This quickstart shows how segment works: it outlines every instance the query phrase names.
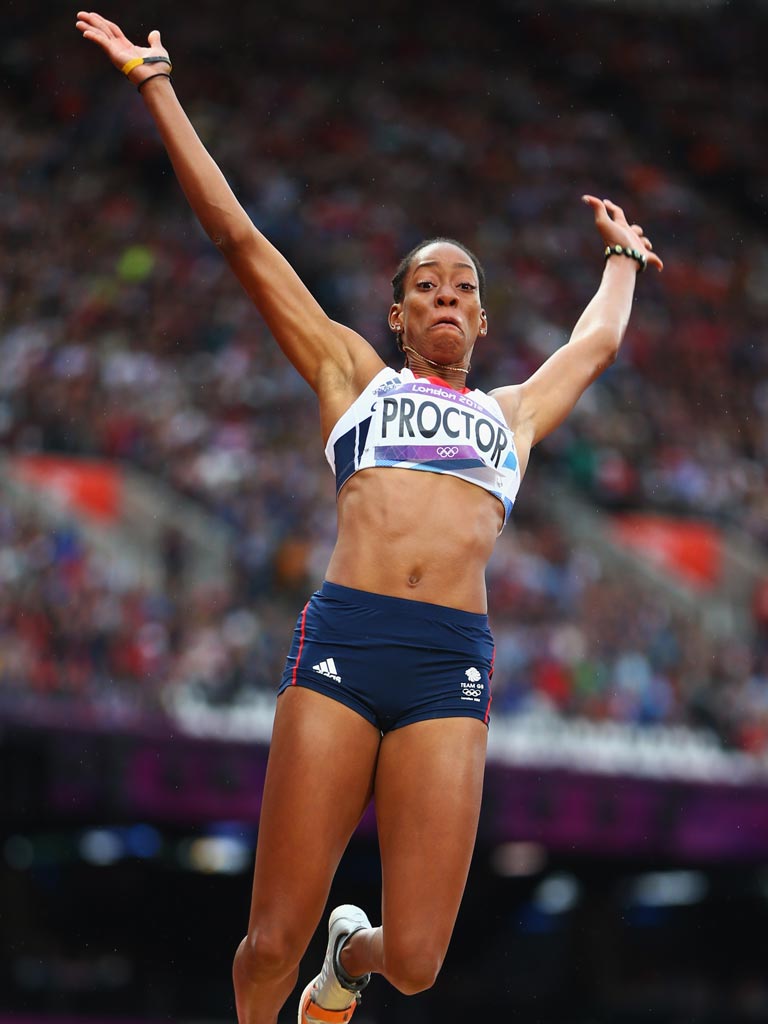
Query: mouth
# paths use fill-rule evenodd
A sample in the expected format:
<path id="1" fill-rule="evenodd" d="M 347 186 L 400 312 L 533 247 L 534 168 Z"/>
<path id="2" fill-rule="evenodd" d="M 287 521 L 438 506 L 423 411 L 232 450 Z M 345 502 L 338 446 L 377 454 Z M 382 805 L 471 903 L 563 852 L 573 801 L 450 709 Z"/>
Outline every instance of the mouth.
<path id="1" fill-rule="evenodd" d="M 432 328 L 445 325 L 452 326 L 458 330 L 461 330 L 460 325 L 457 319 L 450 317 L 443 317 L 436 321 L 430 326 L 434 327 Z"/>

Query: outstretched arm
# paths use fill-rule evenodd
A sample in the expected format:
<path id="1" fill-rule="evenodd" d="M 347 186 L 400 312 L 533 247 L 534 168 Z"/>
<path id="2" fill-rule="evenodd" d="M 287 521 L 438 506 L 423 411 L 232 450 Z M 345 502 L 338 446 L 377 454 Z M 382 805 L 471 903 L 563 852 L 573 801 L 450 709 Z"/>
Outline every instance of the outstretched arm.
<path id="1" fill-rule="evenodd" d="M 119 70 L 126 68 L 130 82 L 140 87 L 142 97 L 156 123 L 179 182 L 193 210 L 207 234 L 224 255 L 289 359 L 316 391 L 325 391 L 361 376 L 370 379 L 383 365 L 373 349 L 355 332 L 329 319 L 285 258 L 254 226 L 194 129 L 176 97 L 168 75 L 169 65 L 162 62 L 143 63 L 138 59 L 168 57 L 157 30 L 149 33 L 147 48 L 134 45 L 115 24 L 93 12 L 79 12 L 76 24 L 84 38 L 97 44 Z"/>
<path id="2" fill-rule="evenodd" d="M 613 255 L 607 259 L 599 288 L 575 325 L 568 343 L 559 349 L 523 384 L 500 388 L 493 393 L 521 441 L 534 445 L 558 426 L 571 411 L 586 388 L 615 360 L 629 320 L 636 278 L 641 266 L 639 261 L 627 255 Z M 642 253 L 648 265 L 662 271 L 664 266 L 638 224 L 629 224 L 622 209 L 610 201 L 584 195 L 583 200 L 593 211 L 597 228 L 605 245 L 616 245 Z"/>

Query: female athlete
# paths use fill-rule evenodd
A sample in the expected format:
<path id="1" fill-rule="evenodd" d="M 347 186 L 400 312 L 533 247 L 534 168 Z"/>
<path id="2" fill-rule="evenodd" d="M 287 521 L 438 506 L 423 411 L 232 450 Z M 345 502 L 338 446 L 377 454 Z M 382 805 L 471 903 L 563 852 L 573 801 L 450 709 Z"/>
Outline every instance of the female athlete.
<path id="1" fill-rule="evenodd" d="M 528 381 L 483 394 L 464 385 L 474 345 L 487 332 L 482 268 L 466 247 L 443 238 L 424 243 L 407 257 L 396 274 L 389 323 L 406 358 L 403 370 L 391 370 L 362 336 L 328 318 L 285 259 L 252 224 L 183 112 L 169 80 L 170 61 L 156 30 L 140 48 L 99 14 L 80 12 L 76 27 L 136 84 L 158 127 L 182 189 L 204 229 L 228 261 L 284 352 L 318 395 L 325 451 L 337 476 L 338 538 L 323 585 L 300 614 L 277 703 L 260 824 L 248 931 L 235 954 L 234 981 L 239 1024 L 273 1024 L 297 980 L 301 958 L 320 920 L 338 862 L 371 797 L 375 799 L 382 868 L 382 926 L 374 927 L 356 906 L 337 907 L 330 916 L 328 951 L 321 971 L 305 988 L 299 1005 L 299 1024 L 348 1022 L 371 973 L 381 973 L 404 994 L 429 988 L 442 965 L 465 885 L 478 823 L 491 695 L 493 643 L 486 621 L 485 566 L 513 503 L 531 448 L 563 420 L 587 386 L 615 359 L 630 313 L 636 274 L 646 263 L 663 267 L 642 230 L 611 202 L 585 195 L 607 253 L 602 282 L 565 344 Z"/>

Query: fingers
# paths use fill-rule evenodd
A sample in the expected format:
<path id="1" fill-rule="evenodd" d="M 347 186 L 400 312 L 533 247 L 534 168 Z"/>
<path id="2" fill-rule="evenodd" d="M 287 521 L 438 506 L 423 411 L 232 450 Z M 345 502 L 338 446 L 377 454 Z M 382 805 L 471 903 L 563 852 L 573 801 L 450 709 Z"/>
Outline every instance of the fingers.
<path id="1" fill-rule="evenodd" d="M 106 41 L 116 40 L 120 42 L 128 43 L 127 39 L 118 25 L 104 18 L 96 12 L 78 12 L 76 26 L 83 33 L 84 37 L 98 42 L 102 39 Z"/>
<path id="2" fill-rule="evenodd" d="M 95 28 L 88 23 L 81 21 L 76 21 L 76 28 L 81 31 L 83 38 L 94 42 L 104 49 L 108 49 L 110 40 L 101 29 Z"/>
<path id="3" fill-rule="evenodd" d="M 582 195 L 582 201 L 591 208 L 594 215 L 596 225 L 600 226 L 610 220 L 606 207 L 605 202 L 594 196 L 590 195 Z"/>
<path id="4" fill-rule="evenodd" d="M 658 271 L 663 270 L 663 262 L 653 251 L 653 245 L 650 239 L 645 236 L 643 227 L 637 223 L 628 224 L 623 208 L 608 199 L 602 199 L 588 194 L 582 196 L 582 201 L 592 209 L 596 225 L 604 241 L 608 244 L 621 244 L 644 251 L 648 265 L 654 266 Z"/>
<path id="5" fill-rule="evenodd" d="M 649 251 L 653 249 L 653 246 L 649 238 L 647 238 L 644 234 L 643 228 L 637 224 L 631 224 L 631 230 L 635 232 L 643 246 Z"/>
<path id="6" fill-rule="evenodd" d="M 81 31 L 86 38 L 96 39 L 101 31 L 94 20 L 94 16 L 88 12 L 77 12 L 76 28 Z"/>
<path id="7" fill-rule="evenodd" d="M 112 36 L 112 23 L 109 22 L 96 12 L 79 12 L 77 16 L 78 21 L 78 25 L 82 22 L 92 29 L 99 30 L 108 36 Z"/>
<path id="8" fill-rule="evenodd" d="M 148 36 L 148 43 L 150 47 L 162 47 L 160 32 L 157 30 L 152 30 Z"/>
<path id="9" fill-rule="evenodd" d="M 603 201 L 610 216 L 613 221 L 629 227 L 626 217 L 622 208 L 610 200 L 606 199 Z"/>
<path id="10" fill-rule="evenodd" d="M 597 197 L 589 195 L 584 195 L 581 200 L 591 207 L 595 215 L 595 220 L 597 224 L 604 223 L 607 219 L 629 227 L 623 209 L 608 199 L 598 199 Z"/>
<path id="11" fill-rule="evenodd" d="M 663 262 L 656 254 L 652 252 L 653 248 L 651 240 L 645 236 L 642 226 L 634 222 L 630 227 L 632 231 L 636 234 L 639 245 L 646 250 L 646 256 L 647 264 L 653 266 L 659 271 L 663 270 Z"/>

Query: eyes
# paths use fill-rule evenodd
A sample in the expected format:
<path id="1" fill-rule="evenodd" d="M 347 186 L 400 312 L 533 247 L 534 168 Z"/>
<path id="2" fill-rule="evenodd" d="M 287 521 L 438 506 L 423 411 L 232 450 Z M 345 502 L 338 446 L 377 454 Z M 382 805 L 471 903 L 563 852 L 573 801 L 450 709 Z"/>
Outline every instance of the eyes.
<path id="1" fill-rule="evenodd" d="M 427 279 L 416 281 L 415 285 L 416 289 L 425 292 L 438 287 L 437 282 Z M 471 293 L 477 291 L 477 285 L 472 282 L 464 281 L 455 286 L 460 290 Z"/>

